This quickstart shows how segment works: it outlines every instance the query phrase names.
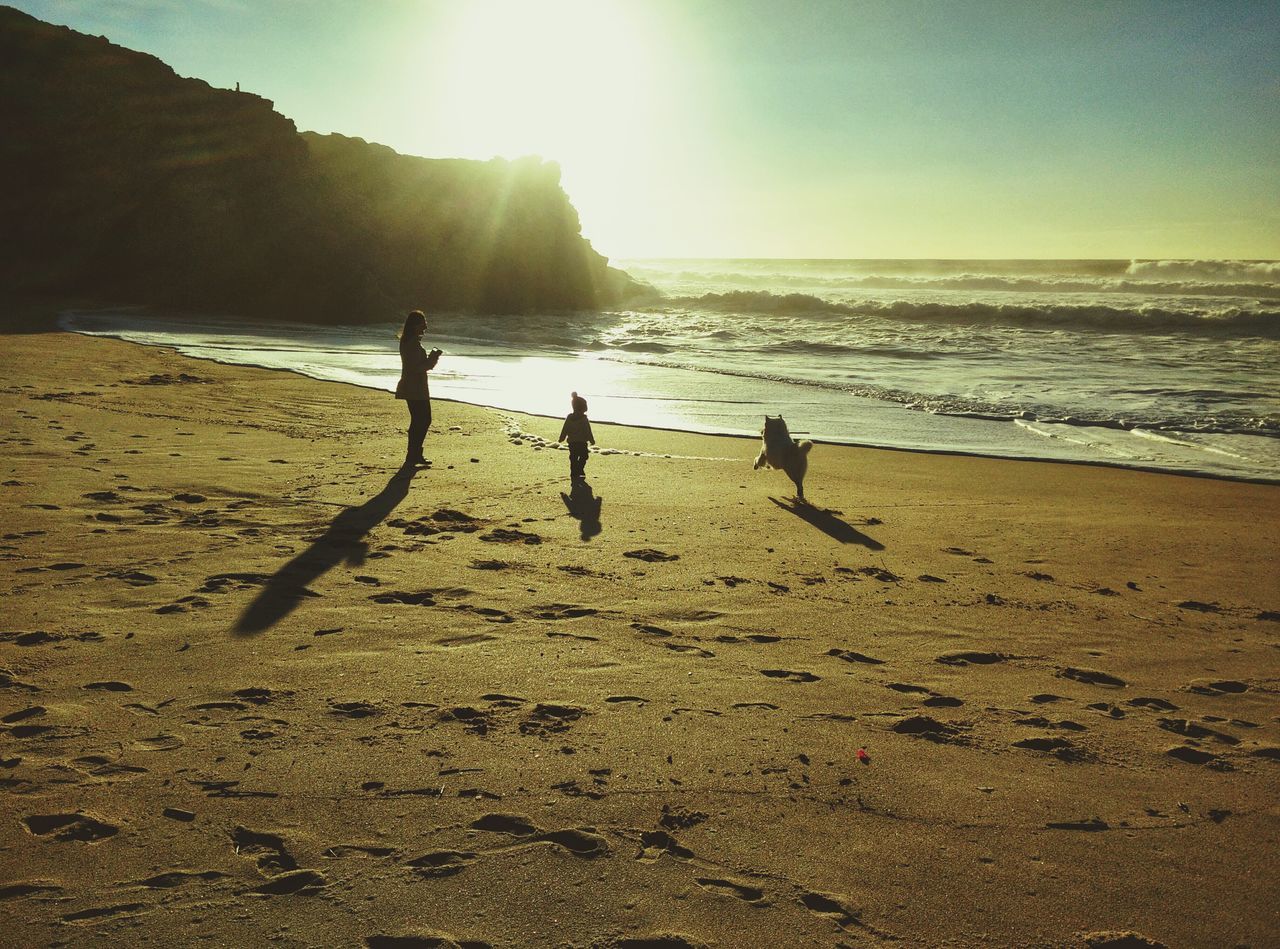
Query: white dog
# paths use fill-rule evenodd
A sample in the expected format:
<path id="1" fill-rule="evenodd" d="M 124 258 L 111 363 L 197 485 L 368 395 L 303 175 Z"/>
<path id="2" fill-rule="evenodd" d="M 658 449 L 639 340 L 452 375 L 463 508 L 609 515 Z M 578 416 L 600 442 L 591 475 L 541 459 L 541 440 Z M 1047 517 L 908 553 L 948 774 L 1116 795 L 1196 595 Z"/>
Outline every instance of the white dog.
<path id="1" fill-rule="evenodd" d="M 803 480 L 807 471 L 807 457 L 813 443 L 809 441 L 797 441 L 791 437 L 784 419 L 780 416 L 773 418 L 766 415 L 762 432 L 762 447 L 754 466 L 756 470 L 765 465 L 772 468 L 783 470 L 795 484 L 798 500 L 804 500 L 803 487 Z"/>

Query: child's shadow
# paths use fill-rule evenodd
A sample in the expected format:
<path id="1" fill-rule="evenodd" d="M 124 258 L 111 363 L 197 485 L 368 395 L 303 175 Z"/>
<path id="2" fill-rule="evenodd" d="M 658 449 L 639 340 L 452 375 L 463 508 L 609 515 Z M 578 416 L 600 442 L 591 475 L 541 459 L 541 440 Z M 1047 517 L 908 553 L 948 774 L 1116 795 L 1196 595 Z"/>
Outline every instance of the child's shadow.
<path id="1" fill-rule="evenodd" d="M 591 486 L 584 479 L 573 482 L 570 493 L 561 492 L 561 497 L 565 504 L 569 514 L 580 522 L 580 535 L 582 540 L 586 541 L 600 534 L 602 530 L 601 519 L 602 498 L 594 496 Z"/>

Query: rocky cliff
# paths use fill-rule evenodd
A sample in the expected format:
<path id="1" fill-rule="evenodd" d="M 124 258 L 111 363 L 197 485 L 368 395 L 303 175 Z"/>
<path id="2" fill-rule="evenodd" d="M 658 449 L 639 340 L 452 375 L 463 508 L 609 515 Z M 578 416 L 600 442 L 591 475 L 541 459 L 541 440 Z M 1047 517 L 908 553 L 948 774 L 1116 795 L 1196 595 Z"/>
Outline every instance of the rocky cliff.
<path id="1" fill-rule="evenodd" d="M 631 284 L 581 237 L 577 215 L 560 185 L 558 166 L 535 159 L 480 161 L 417 159 L 359 139 L 301 133 L 265 99 L 179 77 L 162 61 L 0 6 L 0 228 L 0 279 L 13 290 L 317 321 L 386 320 L 411 307 L 496 312 L 593 307 L 616 300 Z"/>

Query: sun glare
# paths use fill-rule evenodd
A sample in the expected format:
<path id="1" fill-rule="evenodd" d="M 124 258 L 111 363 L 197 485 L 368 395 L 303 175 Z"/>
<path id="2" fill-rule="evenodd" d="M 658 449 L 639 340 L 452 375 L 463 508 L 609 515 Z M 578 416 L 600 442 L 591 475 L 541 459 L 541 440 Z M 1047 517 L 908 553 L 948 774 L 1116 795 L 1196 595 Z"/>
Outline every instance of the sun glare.
<path id="1" fill-rule="evenodd" d="M 461 6 L 448 43 L 444 120 L 474 148 L 490 149 L 496 154 L 583 152 L 620 123 L 611 116 L 647 108 L 654 92 L 655 72 L 636 16 L 618 5 L 598 0 L 561 0 L 539 4 L 512 0 L 480 0 Z"/>
<path id="2" fill-rule="evenodd" d="M 448 154 L 472 158 L 540 156 L 561 164 L 564 186 L 580 212 L 587 237 L 598 238 L 626 215 L 624 193 L 636 174 L 653 171 L 656 157 L 678 133 L 673 79 L 676 67 L 653 18 L 644 6 L 611 0 L 475 0 L 456 6 L 453 18 L 437 25 L 438 34 L 431 37 L 431 55 L 437 57 L 428 100 L 434 100 L 432 139 Z"/>

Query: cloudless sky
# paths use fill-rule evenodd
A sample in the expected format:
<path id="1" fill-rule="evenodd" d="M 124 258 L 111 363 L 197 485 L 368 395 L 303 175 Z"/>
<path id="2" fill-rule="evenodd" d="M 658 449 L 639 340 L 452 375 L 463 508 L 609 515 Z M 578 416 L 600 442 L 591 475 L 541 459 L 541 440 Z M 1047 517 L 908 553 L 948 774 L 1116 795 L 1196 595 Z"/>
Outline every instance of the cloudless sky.
<path id="1" fill-rule="evenodd" d="M 559 161 L 586 235 L 606 256 L 831 257 L 1280 257 L 1280 4 L 1273 1 L 1033 0 L 204 0 L 16 0 L 19 10 L 159 56 L 179 73 L 266 96 L 300 128 L 358 136 L 417 156 L 482 158 L 536 154 Z"/>

